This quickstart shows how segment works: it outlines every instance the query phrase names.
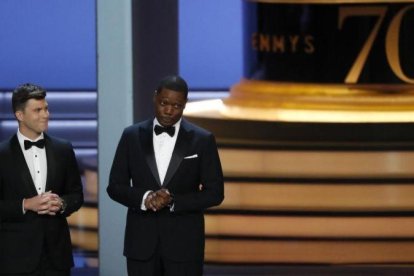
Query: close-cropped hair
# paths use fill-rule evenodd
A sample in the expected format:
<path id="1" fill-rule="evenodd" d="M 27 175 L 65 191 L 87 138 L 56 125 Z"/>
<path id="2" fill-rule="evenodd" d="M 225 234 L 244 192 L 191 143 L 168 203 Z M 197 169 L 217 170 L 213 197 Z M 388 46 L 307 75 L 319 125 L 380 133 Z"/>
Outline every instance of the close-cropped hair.
<path id="1" fill-rule="evenodd" d="M 28 83 L 27 83 L 17 87 L 13 92 L 12 97 L 12 104 L 13 112 L 15 112 L 19 110 L 24 110 L 25 107 L 28 100 L 32 99 L 41 100 L 45 98 L 46 96 L 46 90 L 40 86 L 34 84 Z"/>
<path id="2" fill-rule="evenodd" d="M 188 87 L 186 82 L 184 79 L 177 75 L 171 75 L 162 79 L 159 84 L 156 90 L 156 94 L 162 91 L 162 89 L 167 89 L 182 93 L 184 94 L 186 99 L 187 99 L 188 93 Z"/>

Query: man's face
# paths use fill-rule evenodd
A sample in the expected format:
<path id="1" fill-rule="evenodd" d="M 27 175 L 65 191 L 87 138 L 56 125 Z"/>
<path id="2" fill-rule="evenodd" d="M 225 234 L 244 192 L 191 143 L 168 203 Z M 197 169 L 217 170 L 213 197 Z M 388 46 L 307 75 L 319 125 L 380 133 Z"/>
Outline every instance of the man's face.
<path id="1" fill-rule="evenodd" d="M 155 115 L 158 121 L 162 126 L 166 127 L 174 125 L 181 117 L 183 113 L 187 100 L 185 97 L 184 93 L 179 92 L 164 88 L 154 95 L 154 103 Z"/>
<path id="2" fill-rule="evenodd" d="M 47 130 L 49 117 L 48 105 L 45 99 L 40 100 L 34 99 L 29 99 L 26 103 L 24 110 L 20 110 L 16 111 L 15 115 L 19 122 L 19 128 L 21 133 L 27 137 L 31 139 L 35 139 L 43 132 Z"/>

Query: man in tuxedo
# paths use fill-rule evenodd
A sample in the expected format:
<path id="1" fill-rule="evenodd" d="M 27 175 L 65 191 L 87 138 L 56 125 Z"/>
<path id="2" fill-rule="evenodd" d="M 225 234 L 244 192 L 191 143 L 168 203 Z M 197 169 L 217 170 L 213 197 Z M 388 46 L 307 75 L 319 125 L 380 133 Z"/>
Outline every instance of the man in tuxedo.
<path id="1" fill-rule="evenodd" d="M 48 126 L 49 114 L 45 90 L 39 86 L 31 84 L 24 84 L 14 90 L 12 97 L 12 107 L 18 123 L 18 132 L 8 140 L 0 143 L 0 275 L 69 276 L 73 262 L 71 242 L 68 225 L 66 217 L 80 208 L 83 202 L 83 196 L 82 185 L 78 168 L 73 149 L 69 142 L 48 136 L 45 132 Z"/>
<path id="2" fill-rule="evenodd" d="M 182 116 L 187 100 L 188 89 L 185 81 L 180 76 L 169 76 L 161 81 L 153 97 L 155 112 L 155 118 L 138 123 L 125 129 L 121 137 L 112 165 L 107 192 L 112 199 L 128 207 L 124 247 L 124 254 L 127 259 L 127 268 L 129 276 L 189 275 L 193 276 L 202 275 L 204 254 L 204 218 L 203 213 L 205 209 L 220 204 L 224 197 L 223 176 L 215 139 L 211 133 L 185 120 Z"/>

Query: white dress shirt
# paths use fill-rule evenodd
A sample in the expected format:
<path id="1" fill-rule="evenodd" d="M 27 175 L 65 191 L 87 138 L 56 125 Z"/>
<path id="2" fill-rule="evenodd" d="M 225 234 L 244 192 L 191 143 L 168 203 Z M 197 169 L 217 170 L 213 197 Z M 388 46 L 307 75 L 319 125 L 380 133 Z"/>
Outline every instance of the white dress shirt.
<path id="1" fill-rule="evenodd" d="M 17 133 L 18 140 L 23 153 L 27 165 L 37 192 L 39 195 L 45 192 L 47 176 L 47 163 L 46 152 L 45 147 L 41 149 L 33 145 L 29 150 L 25 150 L 24 145 L 24 140 L 29 140 L 35 142 L 39 140 L 44 138 L 43 132 L 39 137 L 34 140 L 32 140 L 26 137 L 18 130 Z"/>
<path id="2" fill-rule="evenodd" d="M 158 135 L 153 132 L 153 144 L 156 163 L 161 185 L 163 184 L 169 165 L 176 142 L 178 134 L 180 128 L 180 124 L 182 119 L 181 119 L 174 125 L 175 129 L 174 135 L 172 137 L 168 134 L 164 132 Z M 145 204 L 145 200 L 148 195 L 151 191 L 147 191 L 144 195 L 142 200 L 141 207 L 142 210 L 146 210 Z M 161 125 L 155 117 L 154 119 L 153 128 L 154 130 L 155 125 Z"/>
<path id="3" fill-rule="evenodd" d="M 170 136 L 164 132 L 158 135 L 153 132 L 153 144 L 155 157 L 159 176 L 162 185 L 164 181 L 165 177 L 172 155 L 178 135 L 181 119 L 174 125 L 175 129 L 174 136 Z M 155 117 L 154 122 L 153 130 L 156 125 L 160 125 Z"/>

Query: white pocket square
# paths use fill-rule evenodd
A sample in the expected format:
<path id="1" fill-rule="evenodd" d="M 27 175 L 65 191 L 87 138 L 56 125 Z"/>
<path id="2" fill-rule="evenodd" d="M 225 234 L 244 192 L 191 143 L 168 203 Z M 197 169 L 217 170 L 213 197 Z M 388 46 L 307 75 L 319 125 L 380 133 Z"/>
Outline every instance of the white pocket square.
<path id="1" fill-rule="evenodd" d="M 191 159 L 199 157 L 198 156 L 198 154 L 194 154 L 194 155 L 184 157 L 184 159 Z"/>

